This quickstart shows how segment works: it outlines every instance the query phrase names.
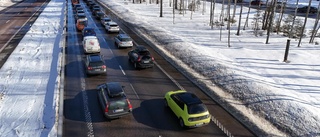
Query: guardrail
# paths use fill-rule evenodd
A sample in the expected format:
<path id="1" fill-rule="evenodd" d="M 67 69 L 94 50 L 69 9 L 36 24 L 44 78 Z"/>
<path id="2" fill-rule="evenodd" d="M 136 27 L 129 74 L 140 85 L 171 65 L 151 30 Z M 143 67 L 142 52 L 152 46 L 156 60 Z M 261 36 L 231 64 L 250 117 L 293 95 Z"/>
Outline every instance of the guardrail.
<path id="1" fill-rule="evenodd" d="M 60 41 L 60 45 L 62 54 L 60 62 L 61 67 L 60 70 L 60 77 L 59 94 L 59 98 L 58 115 L 58 120 L 57 133 L 57 137 L 62 137 L 63 135 L 63 115 L 64 97 L 64 87 L 65 69 L 65 48 L 67 36 L 67 8 L 68 8 L 67 4 L 70 3 L 70 0 L 67 0 L 66 4 L 65 2 L 64 14 L 64 18 L 63 35 Z"/>

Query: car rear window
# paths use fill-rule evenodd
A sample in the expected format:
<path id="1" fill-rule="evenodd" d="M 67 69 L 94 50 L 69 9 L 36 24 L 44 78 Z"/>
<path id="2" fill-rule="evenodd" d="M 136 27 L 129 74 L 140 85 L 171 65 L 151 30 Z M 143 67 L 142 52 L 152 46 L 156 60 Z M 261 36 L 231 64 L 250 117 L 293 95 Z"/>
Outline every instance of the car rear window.
<path id="1" fill-rule="evenodd" d="M 124 108 L 128 106 L 128 104 L 126 100 L 127 99 L 120 97 L 122 98 L 120 98 L 116 100 L 112 100 L 109 105 L 109 109 L 115 110 L 114 109 Z"/>
<path id="2" fill-rule="evenodd" d="M 104 65 L 104 62 L 100 61 L 96 61 L 98 62 L 90 62 L 89 66 L 100 66 Z"/>
<path id="3" fill-rule="evenodd" d="M 142 55 L 150 55 L 149 51 L 140 51 L 139 54 Z"/>
<path id="4" fill-rule="evenodd" d="M 203 104 L 191 104 L 193 105 L 189 105 L 188 108 L 188 113 L 191 114 L 197 114 L 202 113 L 207 111 L 207 109 L 205 105 Z"/>
<path id="5" fill-rule="evenodd" d="M 125 41 L 132 41 L 131 38 L 123 38 L 120 40 Z"/>
<path id="6" fill-rule="evenodd" d="M 114 24 L 111 24 L 110 27 L 117 27 L 119 25 Z"/>

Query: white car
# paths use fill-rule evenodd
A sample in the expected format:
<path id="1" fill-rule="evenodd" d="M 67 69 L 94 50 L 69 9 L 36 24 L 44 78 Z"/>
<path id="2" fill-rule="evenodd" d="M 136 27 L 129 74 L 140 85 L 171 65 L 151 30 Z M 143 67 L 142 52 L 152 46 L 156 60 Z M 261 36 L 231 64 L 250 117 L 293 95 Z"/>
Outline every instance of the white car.
<path id="1" fill-rule="evenodd" d="M 119 32 L 120 30 L 120 29 L 116 22 L 111 21 L 106 23 L 105 28 L 108 33 L 111 32 Z"/>
<path id="2" fill-rule="evenodd" d="M 119 48 L 128 48 L 128 47 L 132 48 L 133 46 L 133 42 L 130 36 L 126 34 L 118 34 L 118 35 L 114 37 L 115 42 L 115 46 L 117 46 Z"/>
<path id="3" fill-rule="evenodd" d="M 83 44 L 84 53 L 100 53 L 100 45 L 97 37 L 95 36 L 85 36 L 83 39 L 82 45 Z"/>
<path id="4" fill-rule="evenodd" d="M 107 17 L 105 17 L 100 20 L 102 25 L 106 26 L 105 25 L 109 22 L 112 21 L 111 18 Z"/>

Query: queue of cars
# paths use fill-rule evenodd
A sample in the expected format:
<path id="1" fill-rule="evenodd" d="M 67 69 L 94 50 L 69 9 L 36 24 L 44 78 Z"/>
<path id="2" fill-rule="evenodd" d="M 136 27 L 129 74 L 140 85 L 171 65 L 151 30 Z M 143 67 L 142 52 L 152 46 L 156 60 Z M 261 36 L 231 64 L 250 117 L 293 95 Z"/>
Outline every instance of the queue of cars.
<path id="1" fill-rule="evenodd" d="M 210 124 L 211 116 L 206 107 L 196 95 L 190 92 L 180 90 L 178 91 L 170 91 L 165 94 L 164 99 L 164 103 L 166 107 L 170 108 L 179 120 L 180 127 L 198 127 Z M 85 16 L 84 9 L 80 4 L 74 4 L 77 31 L 81 31 L 82 37 L 82 42 L 83 50 L 86 55 L 84 60 L 86 76 L 101 74 L 107 74 L 107 67 L 103 58 L 103 55 L 99 55 L 101 50 L 99 40 L 94 29 L 88 26 L 88 20 Z M 109 119 L 113 119 L 122 117 L 131 113 L 133 108 L 125 92 L 125 87 L 118 82 L 108 82 L 100 84 L 96 87 L 98 100 L 99 105 L 100 105 L 105 117 Z M 120 29 L 116 22 L 112 21 L 111 18 L 106 15 L 101 11 L 100 7 L 91 0 L 85 0 L 87 4 L 90 8 L 93 16 L 95 16 L 101 23 L 104 26 L 107 33 L 113 32 L 118 33 L 114 38 L 114 43 L 117 48 L 132 48 L 134 44 L 132 39 L 128 34 L 120 33 Z M 134 49 L 131 49 L 128 53 L 128 59 L 130 63 L 132 63 L 135 69 L 148 68 L 153 68 L 155 60 L 146 47 L 137 44 Z"/>

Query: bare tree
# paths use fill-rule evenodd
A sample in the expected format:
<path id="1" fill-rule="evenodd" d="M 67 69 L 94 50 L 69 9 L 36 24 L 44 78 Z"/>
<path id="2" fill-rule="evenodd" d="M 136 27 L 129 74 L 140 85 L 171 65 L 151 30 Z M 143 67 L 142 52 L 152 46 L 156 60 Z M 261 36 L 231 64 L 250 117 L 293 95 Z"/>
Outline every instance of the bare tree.
<path id="1" fill-rule="evenodd" d="M 228 47 L 230 47 L 230 29 L 231 31 L 230 25 L 231 21 L 230 14 L 231 7 L 230 9 L 231 5 L 231 0 L 228 0 L 228 13 L 227 11 L 228 17 L 227 16 L 228 20 L 228 28 L 227 26 L 228 30 Z"/>
<path id="2" fill-rule="evenodd" d="M 313 43 L 315 37 L 317 33 L 317 29 L 318 31 L 317 27 L 319 23 L 318 24 L 319 20 L 319 12 L 317 12 L 317 16 L 316 17 L 314 26 L 312 32 L 311 37 L 309 43 Z M 320 8 L 320 0 L 319 2 L 317 10 L 318 9 Z"/>
<path id="3" fill-rule="evenodd" d="M 266 44 L 269 44 L 270 31 L 272 30 L 273 21 L 274 15 L 275 10 L 274 12 L 276 0 L 272 0 L 270 8 L 271 7 L 270 11 L 271 13 L 271 14 L 268 21 L 269 23 L 269 25 L 267 31 L 267 35 Z"/>
<path id="4" fill-rule="evenodd" d="M 238 35 L 239 37 L 240 33 L 241 19 L 243 7 L 243 4 L 241 3 L 240 13 L 239 17 L 238 28 L 236 35 Z"/>
<path id="5" fill-rule="evenodd" d="M 300 37 L 298 45 L 299 48 L 300 46 L 303 35 L 303 31 L 304 32 L 308 17 L 310 11 L 311 1 L 313 0 L 309 0 L 309 2 L 308 9 L 306 14 L 304 23 Z"/>
<path id="6" fill-rule="evenodd" d="M 295 21 L 297 13 L 298 6 L 299 0 L 296 1 L 295 13 L 294 14 L 292 23 L 291 28 L 289 32 L 289 38 L 293 38 L 292 37 L 293 32 L 292 34 L 293 29 L 293 26 L 296 24 L 293 24 L 297 21 Z"/>
<path id="7" fill-rule="evenodd" d="M 234 4 L 233 11 L 232 20 L 234 20 L 236 10 L 237 2 L 239 0 L 234 0 Z"/>
<path id="8" fill-rule="evenodd" d="M 275 7 L 280 7 L 280 11 L 278 20 L 276 26 L 276 30 L 277 34 L 278 34 L 280 30 L 281 24 L 283 17 L 286 5 L 287 1 L 287 0 L 283 1 L 282 1 L 280 6 L 278 5 Z"/>
<path id="9" fill-rule="evenodd" d="M 246 20 L 244 25 L 243 29 L 244 31 L 247 25 L 248 27 L 249 12 L 250 14 L 251 6 L 251 2 L 249 2 L 249 8 L 247 14 Z"/>

